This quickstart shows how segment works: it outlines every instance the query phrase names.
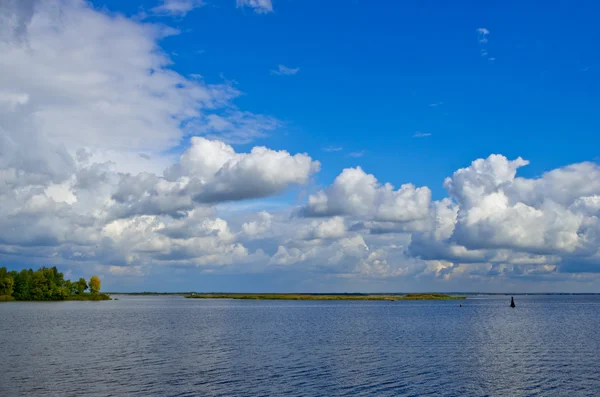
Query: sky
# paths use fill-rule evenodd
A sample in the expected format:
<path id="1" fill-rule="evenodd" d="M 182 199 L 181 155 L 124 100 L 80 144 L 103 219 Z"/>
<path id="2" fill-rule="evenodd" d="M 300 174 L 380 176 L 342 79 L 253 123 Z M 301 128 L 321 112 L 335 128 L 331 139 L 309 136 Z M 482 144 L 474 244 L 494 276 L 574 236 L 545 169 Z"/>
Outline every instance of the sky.
<path id="1" fill-rule="evenodd" d="M 318 0 L 0 0 L 0 264 L 12 269 L 57 265 L 69 278 L 100 276 L 105 291 L 340 292 L 600 292 L 600 117 L 600 68 L 598 2 L 555 1 L 544 4 L 510 1 L 475 2 Z"/>

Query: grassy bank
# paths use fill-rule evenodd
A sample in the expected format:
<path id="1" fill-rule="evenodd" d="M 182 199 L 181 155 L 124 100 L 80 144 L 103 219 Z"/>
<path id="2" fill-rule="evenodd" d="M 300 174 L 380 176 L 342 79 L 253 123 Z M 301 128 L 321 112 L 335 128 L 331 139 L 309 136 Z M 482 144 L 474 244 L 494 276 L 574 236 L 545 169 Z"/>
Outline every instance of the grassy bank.
<path id="1" fill-rule="evenodd" d="M 72 295 L 68 296 L 63 299 L 48 299 L 30 300 L 32 299 L 24 300 L 17 300 L 10 296 L 0 295 L 0 302 L 6 301 L 10 301 L 17 302 L 15 301 L 33 302 L 50 302 L 73 301 L 96 301 L 111 300 L 110 295 L 102 293 L 94 294 L 89 293 L 85 293 L 80 295 Z"/>
<path id="2" fill-rule="evenodd" d="M 108 291 L 107 294 L 112 295 L 136 296 L 183 296 L 192 294 L 194 292 L 114 292 Z"/>
<path id="3" fill-rule="evenodd" d="M 92 301 L 111 300 L 111 297 L 107 294 L 101 293 L 95 294 L 87 293 L 83 293 L 85 294 L 75 295 L 71 295 L 65 298 L 66 301 Z"/>
<path id="4" fill-rule="evenodd" d="M 185 298 L 204 299 L 239 299 L 262 300 L 378 300 L 391 301 L 414 300 L 448 300 L 465 299 L 465 296 L 454 296 L 442 294 L 417 294 L 395 295 L 359 294 L 267 294 L 207 293 L 205 294 L 194 294 L 186 295 Z"/>

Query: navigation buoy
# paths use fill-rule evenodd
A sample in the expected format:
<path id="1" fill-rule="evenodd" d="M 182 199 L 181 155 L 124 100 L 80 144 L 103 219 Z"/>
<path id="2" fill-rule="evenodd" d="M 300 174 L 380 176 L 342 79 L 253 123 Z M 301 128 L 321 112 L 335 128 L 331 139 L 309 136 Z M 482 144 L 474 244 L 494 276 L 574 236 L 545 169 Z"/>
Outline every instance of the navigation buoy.
<path id="1" fill-rule="evenodd" d="M 462 303 L 460 303 L 460 307 L 462 307 Z"/>
<path id="2" fill-rule="evenodd" d="M 514 297 L 511 297 L 511 302 L 510 306 L 511 308 L 515 308 Z"/>

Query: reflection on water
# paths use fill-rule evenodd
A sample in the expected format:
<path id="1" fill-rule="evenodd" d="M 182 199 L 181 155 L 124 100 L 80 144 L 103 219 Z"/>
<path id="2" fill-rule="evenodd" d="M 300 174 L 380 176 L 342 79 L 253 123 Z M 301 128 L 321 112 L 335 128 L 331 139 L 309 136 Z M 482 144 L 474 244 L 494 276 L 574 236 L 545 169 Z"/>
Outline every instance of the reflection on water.
<path id="1" fill-rule="evenodd" d="M 0 303 L 0 395 L 121 396 L 253 396 L 276 395 L 304 396 L 367 395 L 558 395 L 593 395 L 600 390 L 600 334 L 600 296 L 518 296 L 516 309 L 509 308 L 510 298 L 500 297 L 467 300 L 460 309 L 458 302 L 316 302 L 189 300 L 178 297 L 120 297 L 118 301 L 98 302 L 25 303 Z"/>

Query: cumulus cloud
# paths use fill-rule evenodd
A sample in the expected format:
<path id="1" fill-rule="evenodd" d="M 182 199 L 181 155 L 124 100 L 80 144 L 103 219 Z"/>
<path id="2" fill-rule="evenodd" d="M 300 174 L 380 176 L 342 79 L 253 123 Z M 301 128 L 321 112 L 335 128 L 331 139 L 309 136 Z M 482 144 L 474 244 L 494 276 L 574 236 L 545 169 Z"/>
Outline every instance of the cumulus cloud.
<path id="1" fill-rule="evenodd" d="M 208 203 L 213 202 L 264 197 L 281 192 L 290 184 L 306 184 L 310 176 L 320 170 L 320 163 L 311 159 L 307 154 L 300 154 L 292 155 L 285 151 L 276 151 L 263 147 L 254 147 L 250 153 L 236 153 L 232 147 L 220 141 L 212 141 L 199 137 L 193 137 L 191 146 L 182 156 L 179 163 L 166 171 L 167 178 L 191 178 L 187 188 L 194 196 L 195 201 Z"/>
<path id="2" fill-rule="evenodd" d="M 275 254 L 271 259 L 270 263 L 278 265 L 289 265 L 301 263 L 334 268 L 341 264 L 345 266 L 354 265 L 359 261 L 368 256 L 369 247 L 362 236 L 358 235 L 337 240 L 327 244 L 309 245 L 303 244 L 288 247 L 280 246 Z"/>
<path id="3" fill-rule="evenodd" d="M 114 275 L 121 276 L 132 276 L 137 277 L 144 276 L 143 267 L 139 265 L 137 266 L 108 266 L 108 272 Z"/>
<path id="4" fill-rule="evenodd" d="M 269 213 L 265 211 L 258 212 L 258 219 L 243 223 L 242 228 L 242 232 L 247 236 L 251 238 L 257 237 L 265 233 L 271 228 L 273 216 Z"/>
<path id="5" fill-rule="evenodd" d="M 269 262 L 270 266 L 304 270 L 341 279 L 386 279 L 407 276 L 413 277 L 418 274 L 422 273 L 425 267 L 422 261 L 414 260 L 403 255 L 401 247 L 392 244 L 388 241 L 373 239 L 369 242 L 361 234 L 353 234 L 331 239 L 298 240 L 279 246 Z"/>
<path id="6" fill-rule="evenodd" d="M 426 187 L 418 188 L 411 184 L 406 184 L 395 190 L 393 186 L 388 183 L 381 185 L 373 175 L 365 173 L 360 167 L 344 169 L 331 186 L 309 197 L 308 204 L 304 209 L 304 213 L 308 216 L 357 215 L 366 216 L 373 220 L 386 221 L 406 222 L 423 218 L 427 216 L 431 199 L 431 191 Z"/>
<path id="7" fill-rule="evenodd" d="M 236 0 L 236 4 L 238 8 L 243 7 L 248 7 L 253 9 L 256 13 L 263 14 L 273 12 L 272 0 Z"/>
<path id="8" fill-rule="evenodd" d="M 231 146 L 214 139 L 222 135 L 230 140 L 248 142 L 279 125 L 275 119 L 236 109 L 230 102 L 240 93 L 229 84 L 209 85 L 198 79 L 189 80 L 170 69 L 171 61 L 160 49 L 157 41 L 174 30 L 100 12 L 81 0 L 38 2 L 2 2 L 0 49 L 3 54 L 0 68 L 0 254 L 2 258 L 26 257 L 33 264 L 37 258 L 69 263 L 104 264 L 107 272 L 115 275 L 142 274 L 137 270 L 125 270 L 122 266 L 146 266 L 151 263 L 211 266 L 261 260 L 261 250 L 249 252 L 244 245 L 236 241 L 226 222 L 213 214 L 212 203 L 278 194 L 291 184 L 305 184 L 320 165 L 307 155 L 256 147 L 249 153 L 236 153 Z M 182 137 L 189 134 L 203 134 L 211 138 L 192 138 L 190 147 L 177 159 L 163 153 L 182 142 Z M 165 7 L 183 6 L 185 2 L 164 2 Z"/>
<path id="9" fill-rule="evenodd" d="M 125 174 L 121 175 L 118 185 L 111 197 L 113 202 L 110 208 L 110 218 L 124 218 L 139 215 L 168 215 L 172 217 L 177 218 L 185 215 L 186 211 L 192 210 L 195 206 L 191 195 L 185 192 L 187 185 L 186 181 L 169 181 L 154 174 L 146 173 L 141 173 L 134 176 L 129 174 Z"/>
<path id="10" fill-rule="evenodd" d="M 372 236 L 411 236 L 404 252 L 407 258 L 414 257 L 429 263 L 454 263 L 452 270 L 447 266 L 440 276 L 445 279 L 464 276 L 475 277 L 529 277 L 560 272 L 561 268 L 582 271 L 600 271 L 600 257 L 598 248 L 600 203 L 600 167 L 594 163 L 578 163 L 550 171 L 535 179 L 517 177 L 518 169 L 529 163 L 521 158 L 510 160 L 501 155 L 492 155 L 485 159 L 476 159 L 470 166 L 458 170 L 443 183 L 450 197 L 432 202 L 429 189 L 405 185 L 396 191 L 390 184 L 381 185 L 373 175 L 367 174 L 359 168 L 344 170 L 329 187 L 310 196 L 301 213 L 308 216 L 342 217 L 351 221 L 349 233 L 368 233 Z M 471 264 L 481 264 L 486 270 L 476 274 L 463 270 Z"/>
<path id="11" fill-rule="evenodd" d="M 583 202 L 594 202 L 596 196 L 600 191 L 600 185 L 594 178 L 599 175 L 600 168 L 594 163 L 582 163 L 551 171 L 538 179 L 514 178 L 518 168 L 529 163 L 521 158 L 510 161 L 503 156 L 493 155 L 486 159 L 475 160 L 469 167 L 456 171 L 453 176 L 445 180 L 445 185 L 449 192 L 457 201 L 460 207 L 455 235 L 457 242 L 471 248 L 492 247 L 531 250 L 540 253 L 571 253 L 590 250 L 589 241 L 596 232 L 598 226 L 596 217 L 585 216 L 588 208 Z"/>
<path id="12" fill-rule="evenodd" d="M 125 219 L 119 219 L 107 224 L 102 230 L 102 234 L 111 248 L 110 252 L 120 254 L 117 258 L 103 258 L 115 262 L 115 259 L 121 259 L 122 265 L 147 265 L 151 263 L 206 266 L 220 266 L 245 261 L 251 253 L 241 244 L 233 242 L 225 221 L 219 219 L 205 220 L 191 230 L 184 227 L 187 222 L 190 226 L 194 217 L 192 213 L 192 218 L 179 221 L 162 221 L 156 216 L 141 216 Z"/>
<path id="13" fill-rule="evenodd" d="M 179 144 L 184 136 L 201 135 L 236 143 L 248 143 L 273 131 L 281 124 L 274 118 L 237 109 L 231 103 L 241 93 L 229 82 L 208 85 L 201 79 L 189 79 L 171 70 L 172 60 L 159 48 L 159 40 L 177 31 L 160 25 L 137 22 L 120 16 L 103 13 L 78 0 L 50 0 L 45 2 L 13 1 L 2 2 L 2 32 L 0 36 L 0 50 L 3 55 L 0 65 L 0 103 L 2 138 L 7 142 L 4 146 L 17 158 L 30 157 L 47 159 L 47 166 L 37 168 L 57 172 L 56 167 L 69 165 L 60 159 L 85 147 L 95 162 L 113 161 L 119 171 L 136 173 L 142 171 L 161 173 L 170 160 L 160 154 Z M 26 141 L 34 148 L 29 154 L 16 152 L 15 142 Z M 46 150 L 42 153 L 34 152 L 36 147 L 55 147 L 53 156 Z M 149 161 L 138 154 L 153 157 Z"/>
<path id="14" fill-rule="evenodd" d="M 485 159 L 478 159 L 468 167 L 458 170 L 445 181 L 444 185 L 455 203 L 448 207 L 445 215 L 436 219 L 448 219 L 443 222 L 445 232 L 436 235 L 432 233 L 440 229 L 441 224 L 426 233 L 415 233 L 410 248 L 411 253 L 427 259 L 439 259 L 467 263 L 488 263 L 500 265 L 514 265 L 557 270 L 569 268 L 575 263 L 580 264 L 579 271 L 599 271 L 598 250 L 599 226 L 597 205 L 600 189 L 597 180 L 600 170 L 597 164 L 591 163 L 574 164 L 550 171 L 535 179 L 516 177 L 517 169 L 529 163 L 521 158 L 510 160 L 500 155 L 493 155 Z M 531 269 L 525 271 L 513 266 L 511 271 L 535 274 Z"/>
<path id="15" fill-rule="evenodd" d="M 148 173 L 140 173 L 136 175 L 122 174 L 117 187 L 111 198 L 114 202 L 110 210 L 111 218 L 120 218 L 138 215 L 167 215 L 177 218 L 182 216 L 199 204 L 213 204 L 226 201 L 235 201 L 265 197 L 283 192 L 290 185 L 302 185 L 307 183 L 311 175 L 320 169 L 320 163 L 303 154 L 292 155 L 285 151 L 276 151 L 263 147 L 255 147 L 248 153 L 236 153 L 232 147 L 220 141 L 213 141 L 200 137 L 192 137 L 190 146 L 182 155 L 177 163 L 168 168 L 163 177 Z"/>
<path id="16" fill-rule="evenodd" d="M 112 277 L 144 277 L 158 268 L 197 266 L 214 272 L 291 271 L 343 279 L 435 280 L 450 283 L 456 280 L 482 281 L 516 279 L 593 283 L 600 272 L 600 165 L 588 161 L 551 170 L 534 179 L 517 175 L 529 161 L 496 155 L 476 160 L 451 174 L 443 183 L 448 196 L 434 201 L 429 188 L 406 183 L 397 188 L 356 167 L 343 170 L 328 187 L 318 190 L 310 183 L 321 164 L 306 153 L 292 153 L 261 146 L 243 150 L 230 145 L 261 139 L 282 125 L 273 117 L 246 112 L 232 103 L 240 93 L 231 83 L 207 84 L 200 78 L 190 79 L 171 70 L 172 60 L 161 51 L 158 41 L 175 30 L 99 11 L 79 0 L 33 2 L 0 1 L 0 194 L 0 260 L 5 263 L 88 265 Z M 293 186 L 307 186 L 308 199 L 279 196 Z M 221 202 L 238 201 L 244 211 L 224 211 Z M 244 5 L 272 8 L 270 2 L 243 1 Z M 266 199 L 278 201 L 274 210 L 264 211 Z"/>
<path id="17" fill-rule="evenodd" d="M 346 233 L 346 227 L 344 218 L 339 216 L 338 216 L 326 219 L 315 220 L 305 227 L 300 229 L 298 234 L 300 238 L 307 239 L 338 239 L 343 237 Z"/>
<path id="18" fill-rule="evenodd" d="M 191 81 L 167 68 L 171 60 L 157 47 L 157 41 L 167 33 L 164 28 L 149 24 L 142 24 L 120 17 L 113 17 L 96 11 L 83 2 L 74 0 L 63 2 L 49 0 L 38 4 L 35 13 L 27 27 L 27 44 L 12 40 L 0 41 L 0 51 L 4 54 L 0 79 L 3 94 L 12 93 L 27 95 L 29 99 L 23 110 L 29 113 L 30 118 L 18 118 L 18 122 L 30 121 L 38 131 L 50 140 L 74 150 L 84 146 L 97 149 L 144 150 L 155 151 L 177 144 L 183 135 L 179 124 L 198 118 L 202 112 L 225 104 L 240 93 L 229 85 L 208 85 L 196 80 Z M 13 126 L 12 130 L 23 127 Z"/>

